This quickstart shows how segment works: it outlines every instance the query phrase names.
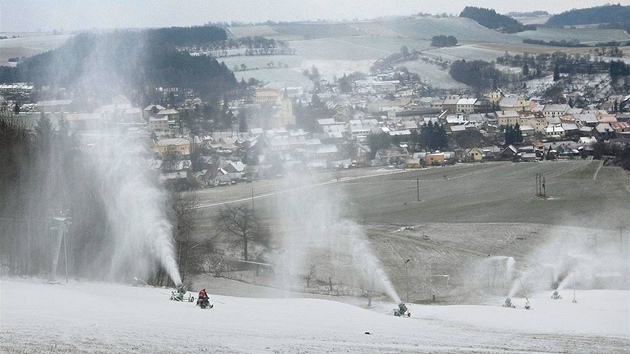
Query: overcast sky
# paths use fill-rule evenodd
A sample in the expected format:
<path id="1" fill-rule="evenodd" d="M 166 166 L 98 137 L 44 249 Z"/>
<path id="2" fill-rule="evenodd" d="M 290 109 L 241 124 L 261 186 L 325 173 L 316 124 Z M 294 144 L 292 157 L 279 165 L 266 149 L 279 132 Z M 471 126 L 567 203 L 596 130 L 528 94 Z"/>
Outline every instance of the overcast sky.
<path id="1" fill-rule="evenodd" d="M 474 6 L 494 9 L 500 13 L 515 11 L 524 12 L 538 10 L 558 13 L 575 8 L 593 7 L 610 3 L 604 0 L 527 0 L 523 1 L 489 0 L 476 1 L 464 0 L 0 0 L 0 32 L 21 31 L 81 30 L 92 29 L 183 26 L 200 25 L 209 22 L 228 22 L 233 21 L 250 22 L 315 20 L 319 19 L 334 20 L 375 18 L 381 16 L 416 14 L 420 12 L 436 14 L 440 13 L 459 14 L 465 6 Z M 614 1 L 623 5 L 630 5 L 630 0 Z"/>

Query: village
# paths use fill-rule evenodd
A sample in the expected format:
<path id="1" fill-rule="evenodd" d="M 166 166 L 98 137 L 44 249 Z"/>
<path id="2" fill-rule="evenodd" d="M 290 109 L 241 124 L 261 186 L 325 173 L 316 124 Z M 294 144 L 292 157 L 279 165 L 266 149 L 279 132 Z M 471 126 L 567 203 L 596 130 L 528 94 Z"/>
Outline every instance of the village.
<path id="1" fill-rule="evenodd" d="M 160 179 L 181 189 L 214 187 L 266 178 L 277 178 L 290 171 L 311 171 L 384 166 L 392 168 L 415 168 L 458 163 L 503 160 L 528 162 L 563 159 L 602 158 L 596 144 L 626 141 L 630 135 L 630 114 L 623 109 L 630 101 L 630 95 L 613 96 L 584 108 L 573 107 L 569 104 L 548 103 L 536 97 L 515 96 L 495 89 L 480 99 L 453 94 L 442 97 L 421 97 L 412 83 L 394 79 L 403 73 L 393 72 L 361 78 L 352 82 L 350 92 L 341 93 L 337 84 L 323 80 L 316 94 L 299 87 L 279 87 L 276 82 L 250 89 L 247 97 L 225 102 L 229 117 L 224 129 L 211 131 L 204 129 L 202 115 L 196 115 L 203 103 L 199 98 L 187 98 L 179 105 L 152 104 L 142 108 L 134 107 L 125 97 L 117 97 L 112 104 L 102 106 L 91 112 L 79 112 L 71 100 L 41 101 L 16 107 L 15 97 L 27 97 L 35 88 L 26 84 L 1 85 L 0 90 L 4 97 L 2 104 L 4 113 L 28 126 L 34 126 L 43 113 L 54 121 L 65 120 L 73 129 L 85 131 L 110 126 L 145 139 L 154 153 L 153 169 L 160 171 Z M 319 105 L 326 116 L 307 117 L 311 122 L 296 117 L 296 104 L 301 107 Z M 567 102 L 573 102 L 575 94 L 568 93 L 563 96 Z M 177 88 L 164 91 L 177 92 Z"/>

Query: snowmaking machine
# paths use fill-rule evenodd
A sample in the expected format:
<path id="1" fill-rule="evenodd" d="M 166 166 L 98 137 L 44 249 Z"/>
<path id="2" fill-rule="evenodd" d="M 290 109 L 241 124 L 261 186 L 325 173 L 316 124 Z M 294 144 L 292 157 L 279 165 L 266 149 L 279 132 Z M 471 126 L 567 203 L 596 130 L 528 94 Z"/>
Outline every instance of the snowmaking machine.
<path id="1" fill-rule="evenodd" d="M 399 317 L 409 317 L 412 315 L 411 314 L 405 304 L 401 302 L 401 303 L 398 304 L 398 308 L 396 309 L 394 309 L 394 316 Z"/>
<path id="2" fill-rule="evenodd" d="M 511 298 L 506 298 L 506 299 L 503 305 L 502 306 L 502 307 L 515 308 L 515 305 L 512 303 Z"/>
<path id="3" fill-rule="evenodd" d="M 182 285 L 177 286 L 176 289 L 171 292 L 170 300 L 175 301 L 181 302 L 186 301 L 191 302 L 195 301 L 193 295 L 187 294 L 187 290 L 183 283 Z"/>

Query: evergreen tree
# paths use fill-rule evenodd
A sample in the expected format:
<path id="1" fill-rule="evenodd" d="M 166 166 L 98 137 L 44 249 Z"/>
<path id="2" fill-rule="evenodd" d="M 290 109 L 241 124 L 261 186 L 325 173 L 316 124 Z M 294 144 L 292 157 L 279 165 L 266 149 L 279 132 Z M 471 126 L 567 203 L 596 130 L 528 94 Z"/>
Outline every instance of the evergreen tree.
<path id="1" fill-rule="evenodd" d="M 376 134 L 370 134 L 368 137 L 368 144 L 370 148 L 370 159 L 374 159 L 376 154 L 378 150 L 390 147 L 391 143 L 391 138 L 389 134 L 383 133 Z"/>
<path id="2" fill-rule="evenodd" d="M 246 112 L 244 110 L 240 110 L 239 113 L 238 117 L 239 123 L 239 132 L 246 132 L 249 130 L 248 125 Z"/>
<path id="3" fill-rule="evenodd" d="M 554 69 L 553 76 L 553 81 L 558 81 L 560 79 L 559 70 L 559 66 L 556 62 Z"/>

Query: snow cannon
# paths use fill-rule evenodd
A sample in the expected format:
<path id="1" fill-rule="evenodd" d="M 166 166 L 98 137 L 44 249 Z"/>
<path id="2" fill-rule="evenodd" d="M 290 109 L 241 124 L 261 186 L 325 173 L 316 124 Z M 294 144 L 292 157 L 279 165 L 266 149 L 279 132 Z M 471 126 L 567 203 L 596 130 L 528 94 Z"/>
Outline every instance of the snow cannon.
<path id="1" fill-rule="evenodd" d="M 511 298 L 506 298 L 506 299 L 503 305 L 502 306 L 502 307 L 515 308 L 515 305 L 512 303 Z"/>
<path id="2" fill-rule="evenodd" d="M 411 314 L 408 310 L 407 306 L 403 303 L 399 303 L 397 309 L 394 309 L 394 316 L 401 317 L 409 317 L 412 315 Z"/>
<path id="3" fill-rule="evenodd" d="M 555 300 L 562 299 L 562 296 L 558 293 L 557 289 L 552 295 L 551 298 Z"/>
<path id="4" fill-rule="evenodd" d="M 171 295 L 170 300 L 179 302 L 184 301 L 184 296 L 187 292 L 186 287 L 182 284 L 180 284 L 180 285 L 176 287 L 176 289 L 172 291 Z"/>

